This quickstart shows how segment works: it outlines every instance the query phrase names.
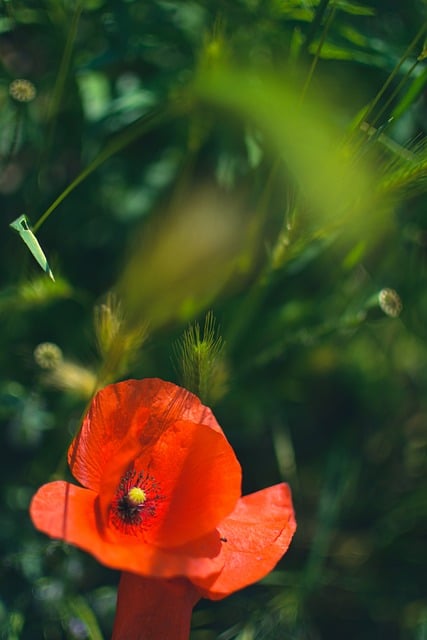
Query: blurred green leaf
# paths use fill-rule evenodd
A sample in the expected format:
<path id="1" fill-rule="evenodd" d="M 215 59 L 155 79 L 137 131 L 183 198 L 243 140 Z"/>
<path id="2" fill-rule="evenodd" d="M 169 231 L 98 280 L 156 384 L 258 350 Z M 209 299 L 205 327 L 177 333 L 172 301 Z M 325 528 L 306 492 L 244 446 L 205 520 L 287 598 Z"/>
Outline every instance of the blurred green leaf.
<path id="1" fill-rule="evenodd" d="M 194 83 L 194 92 L 200 99 L 256 124 L 266 135 L 266 140 L 273 154 L 283 159 L 283 181 L 293 179 L 302 199 L 309 212 L 315 228 L 331 232 L 341 230 L 350 237 L 359 235 L 361 226 L 374 239 L 390 221 L 390 210 L 385 206 L 381 208 L 376 207 L 374 217 L 372 213 L 375 206 L 372 195 L 376 177 L 369 164 L 354 163 L 351 148 L 343 148 L 340 140 L 327 118 L 327 108 L 319 98 L 303 104 L 291 80 L 265 73 L 261 74 L 218 66 L 214 69 L 202 68 Z"/>
<path id="2" fill-rule="evenodd" d="M 353 2 L 348 2 L 344 0 L 338 0 L 334 3 L 336 7 L 342 11 L 351 15 L 364 16 L 371 16 L 375 15 L 375 9 L 371 7 L 357 3 Z"/>

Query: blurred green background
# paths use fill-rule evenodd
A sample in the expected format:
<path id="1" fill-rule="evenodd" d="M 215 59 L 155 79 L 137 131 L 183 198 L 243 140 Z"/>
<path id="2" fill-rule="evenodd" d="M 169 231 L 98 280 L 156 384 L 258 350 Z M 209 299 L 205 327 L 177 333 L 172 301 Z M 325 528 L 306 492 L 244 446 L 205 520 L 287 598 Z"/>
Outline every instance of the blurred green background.
<path id="1" fill-rule="evenodd" d="M 0 314 L 1 511 L 0 620 L 1 639 L 107 639 L 111 633 L 118 576 L 78 550 L 50 540 L 33 530 L 27 507 L 36 488 L 54 477 L 67 477 L 64 455 L 94 389 L 125 377 L 156 376 L 188 386 L 211 406 L 242 462 L 245 494 L 285 479 L 292 487 L 299 528 L 290 549 L 275 571 L 261 583 L 219 602 L 200 601 L 193 616 L 192 640 L 315 639 L 420 640 L 427 639 L 427 393 L 427 239 L 426 64 L 427 4 L 421 0 L 408 2 L 269 0 L 197 1 L 151 0 L 4 0 L 0 4 L 0 191 L 2 216 Z M 25 213 L 54 273 L 55 283 L 42 271 L 11 223 Z"/>

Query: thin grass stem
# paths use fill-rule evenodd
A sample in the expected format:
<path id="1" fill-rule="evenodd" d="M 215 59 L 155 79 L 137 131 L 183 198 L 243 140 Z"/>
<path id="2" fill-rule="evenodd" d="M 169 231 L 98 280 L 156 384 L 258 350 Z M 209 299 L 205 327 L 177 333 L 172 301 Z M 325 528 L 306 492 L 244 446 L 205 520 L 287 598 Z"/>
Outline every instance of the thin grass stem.
<path id="1" fill-rule="evenodd" d="M 32 229 L 35 234 L 53 212 L 74 189 L 79 185 L 93 172 L 108 159 L 131 143 L 139 136 L 151 127 L 164 121 L 165 117 L 172 112 L 168 108 L 162 111 L 157 110 L 144 116 L 133 126 L 127 131 L 110 142 L 104 149 L 66 188 L 56 199 L 40 217 L 34 225 Z"/>
<path id="2" fill-rule="evenodd" d="M 400 70 L 402 66 L 410 55 L 421 39 L 427 31 L 427 21 L 421 27 L 411 42 L 395 67 L 388 77 L 383 85 L 369 105 L 368 105 L 366 110 L 364 109 L 354 125 L 353 131 L 359 131 L 361 125 L 364 120 L 368 120 L 387 89 Z M 378 118 L 375 118 L 371 124 L 374 125 Z"/>
<path id="3" fill-rule="evenodd" d="M 47 136 L 47 140 L 39 160 L 39 173 L 49 154 L 53 141 L 57 118 L 64 91 L 65 84 L 70 67 L 73 48 L 80 18 L 83 8 L 83 0 L 80 0 L 77 5 L 73 14 L 68 34 L 54 87 L 52 98 L 49 105 L 48 112 L 48 116 L 49 128 Z"/>
<path id="4" fill-rule="evenodd" d="M 313 39 L 316 33 L 321 24 L 325 13 L 328 7 L 330 0 L 321 0 L 318 5 L 316 9 L 315 15 L 311 23 L 310 29 L 306 37 L 304 44 L 304 48 L 307 52 Z"/>
<path id="5" fill-rule="evenodd" d="M 376 116 L 374 122 L 373 120 L 372 127 L 380 120 L 382 116 L 386 111 L 394 99 L 399 93 L 408 80 L 412 73 L 419 63 L 419 59 L 417 59 L 411 66 L 407 72 L 397 86 L 388 99 L 382 107 Z"/>
<path id="6" fill-rule="evenodd" d="M 336 6 L 333 6 L 331 11 L 324 26 L 320 40 L 313 60 L 311 65 L 305 82 L 302 90 L 301 97 L 301 102 L 303 102 L 308 89 L 314 74 L 317 65 L 320 58 L 321 51 L 325 42 L 328 33 L 336 12 Z"/>

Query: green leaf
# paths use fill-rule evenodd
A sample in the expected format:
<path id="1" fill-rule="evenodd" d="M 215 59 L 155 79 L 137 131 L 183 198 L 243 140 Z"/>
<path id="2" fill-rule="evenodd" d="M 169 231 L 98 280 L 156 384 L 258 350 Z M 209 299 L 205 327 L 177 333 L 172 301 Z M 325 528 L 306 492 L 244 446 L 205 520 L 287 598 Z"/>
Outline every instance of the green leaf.
<path id="1" fill-rule="evenodd" d="M 12 222 L 9 226 L 18 232 L 21 238 L 27 246 L 35 259 L 46 274 L 54 281 L 55 280 L 45 255 L 36 237 L 33 233 L 30 228 L 28 219 L 26 215 L 23 214 Z"/>
<path id="2" fill-rule="evenodd" d="M 11 18 L 6 17 L 2 17 L 1 19 L 0 17 L 0 33 L 6 33 L 12 31 L 15 25 L 15 21 Z"/>
<path id="3" fill-rule="evenodd" d="M 225 67 L 214 70 L 204 69 L 195 80 L 193 87 L 194 94 L 204 101 L 238 114 L 264 135 L 266 145 L 274 145 L 276 151 L 284 161 L 281 167 L 284 181 L 292 180 L 300 195 L 318 233 L 323 233 L 328 229 L 328 235 L 340 229 L 346 234 L 359 234 L 360 224 L 372 224 L 372 172 L 360 164 L 356 167 L 352 159 L 352 148 L 343 149 L 336 132 L 327 120 L 327 109 L 318 99 L 303 103 L 289 80 L 263 72 L 262 77 L 252 73 Z M 375 220 L 375 233 L 389 218 L 388 213 L 382 213 Z M 336 142 L 335 149 L 332 142 L 335 138 Z"/>
<path id="4" fill-rule="evenodd" d="M 103 636 L 96 617 L 86 599 L 77 595 L 76 597 L 68 599 L 66 603 L 66 609 L 68 609 L 67 613 L 81 621 L 82 621 L 89 635 L 92 640 L 103 640 Z"/>
<path id="5" fill-rule="evenodd" d="M 355 2 L 348 2 L 344 0 L 341 0 L 336 3 L 337 8 L 344 12 L 352 15 L 365 16 L 371 16 L 375 15 L 375 9 L 360 4 Z"/>

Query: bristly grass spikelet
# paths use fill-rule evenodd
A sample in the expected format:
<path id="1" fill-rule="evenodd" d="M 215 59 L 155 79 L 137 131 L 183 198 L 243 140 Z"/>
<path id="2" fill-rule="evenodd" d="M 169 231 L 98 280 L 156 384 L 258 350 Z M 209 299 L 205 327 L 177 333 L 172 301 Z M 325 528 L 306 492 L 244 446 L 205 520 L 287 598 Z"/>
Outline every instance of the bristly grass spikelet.
<path id="1" fill-rule="evenodd" d="M 115 294 L 109 293 L 105 302 L 95 306 L 94 313 L 94 324 L 98 348 L 101 355 L 106 356 L 110 350 L 112 345 L 118 336 L 124 321 L 124 316 L 122 306 Z"/>
<path id="2" fill-rule="evenodd" d="M 148 322 L 140 321 L 135 324 L 130 324 L 118 296 L 110 292 L 104 303 L 96 306 L 94 312 L 94 326 L 98 349 L 102 362 L 98 374 L 98 386 L 104 385 L 116 379 L 127 372 L 148 335 Z"/>
<path id="3" fill-rule="evenodd" d="M 212 403 L 220 399 L 226 391 L 227 381 L 227 369 L 224 357 L 225 344 L 219 332 L 213 313 L 209 311 L 206 315 L 203 330 L 197 322 L 189 326 L 175 346 L 175 357 L 178 367 L 181 381 L 185 387 L 200 397 L 204 403 Z"/>

